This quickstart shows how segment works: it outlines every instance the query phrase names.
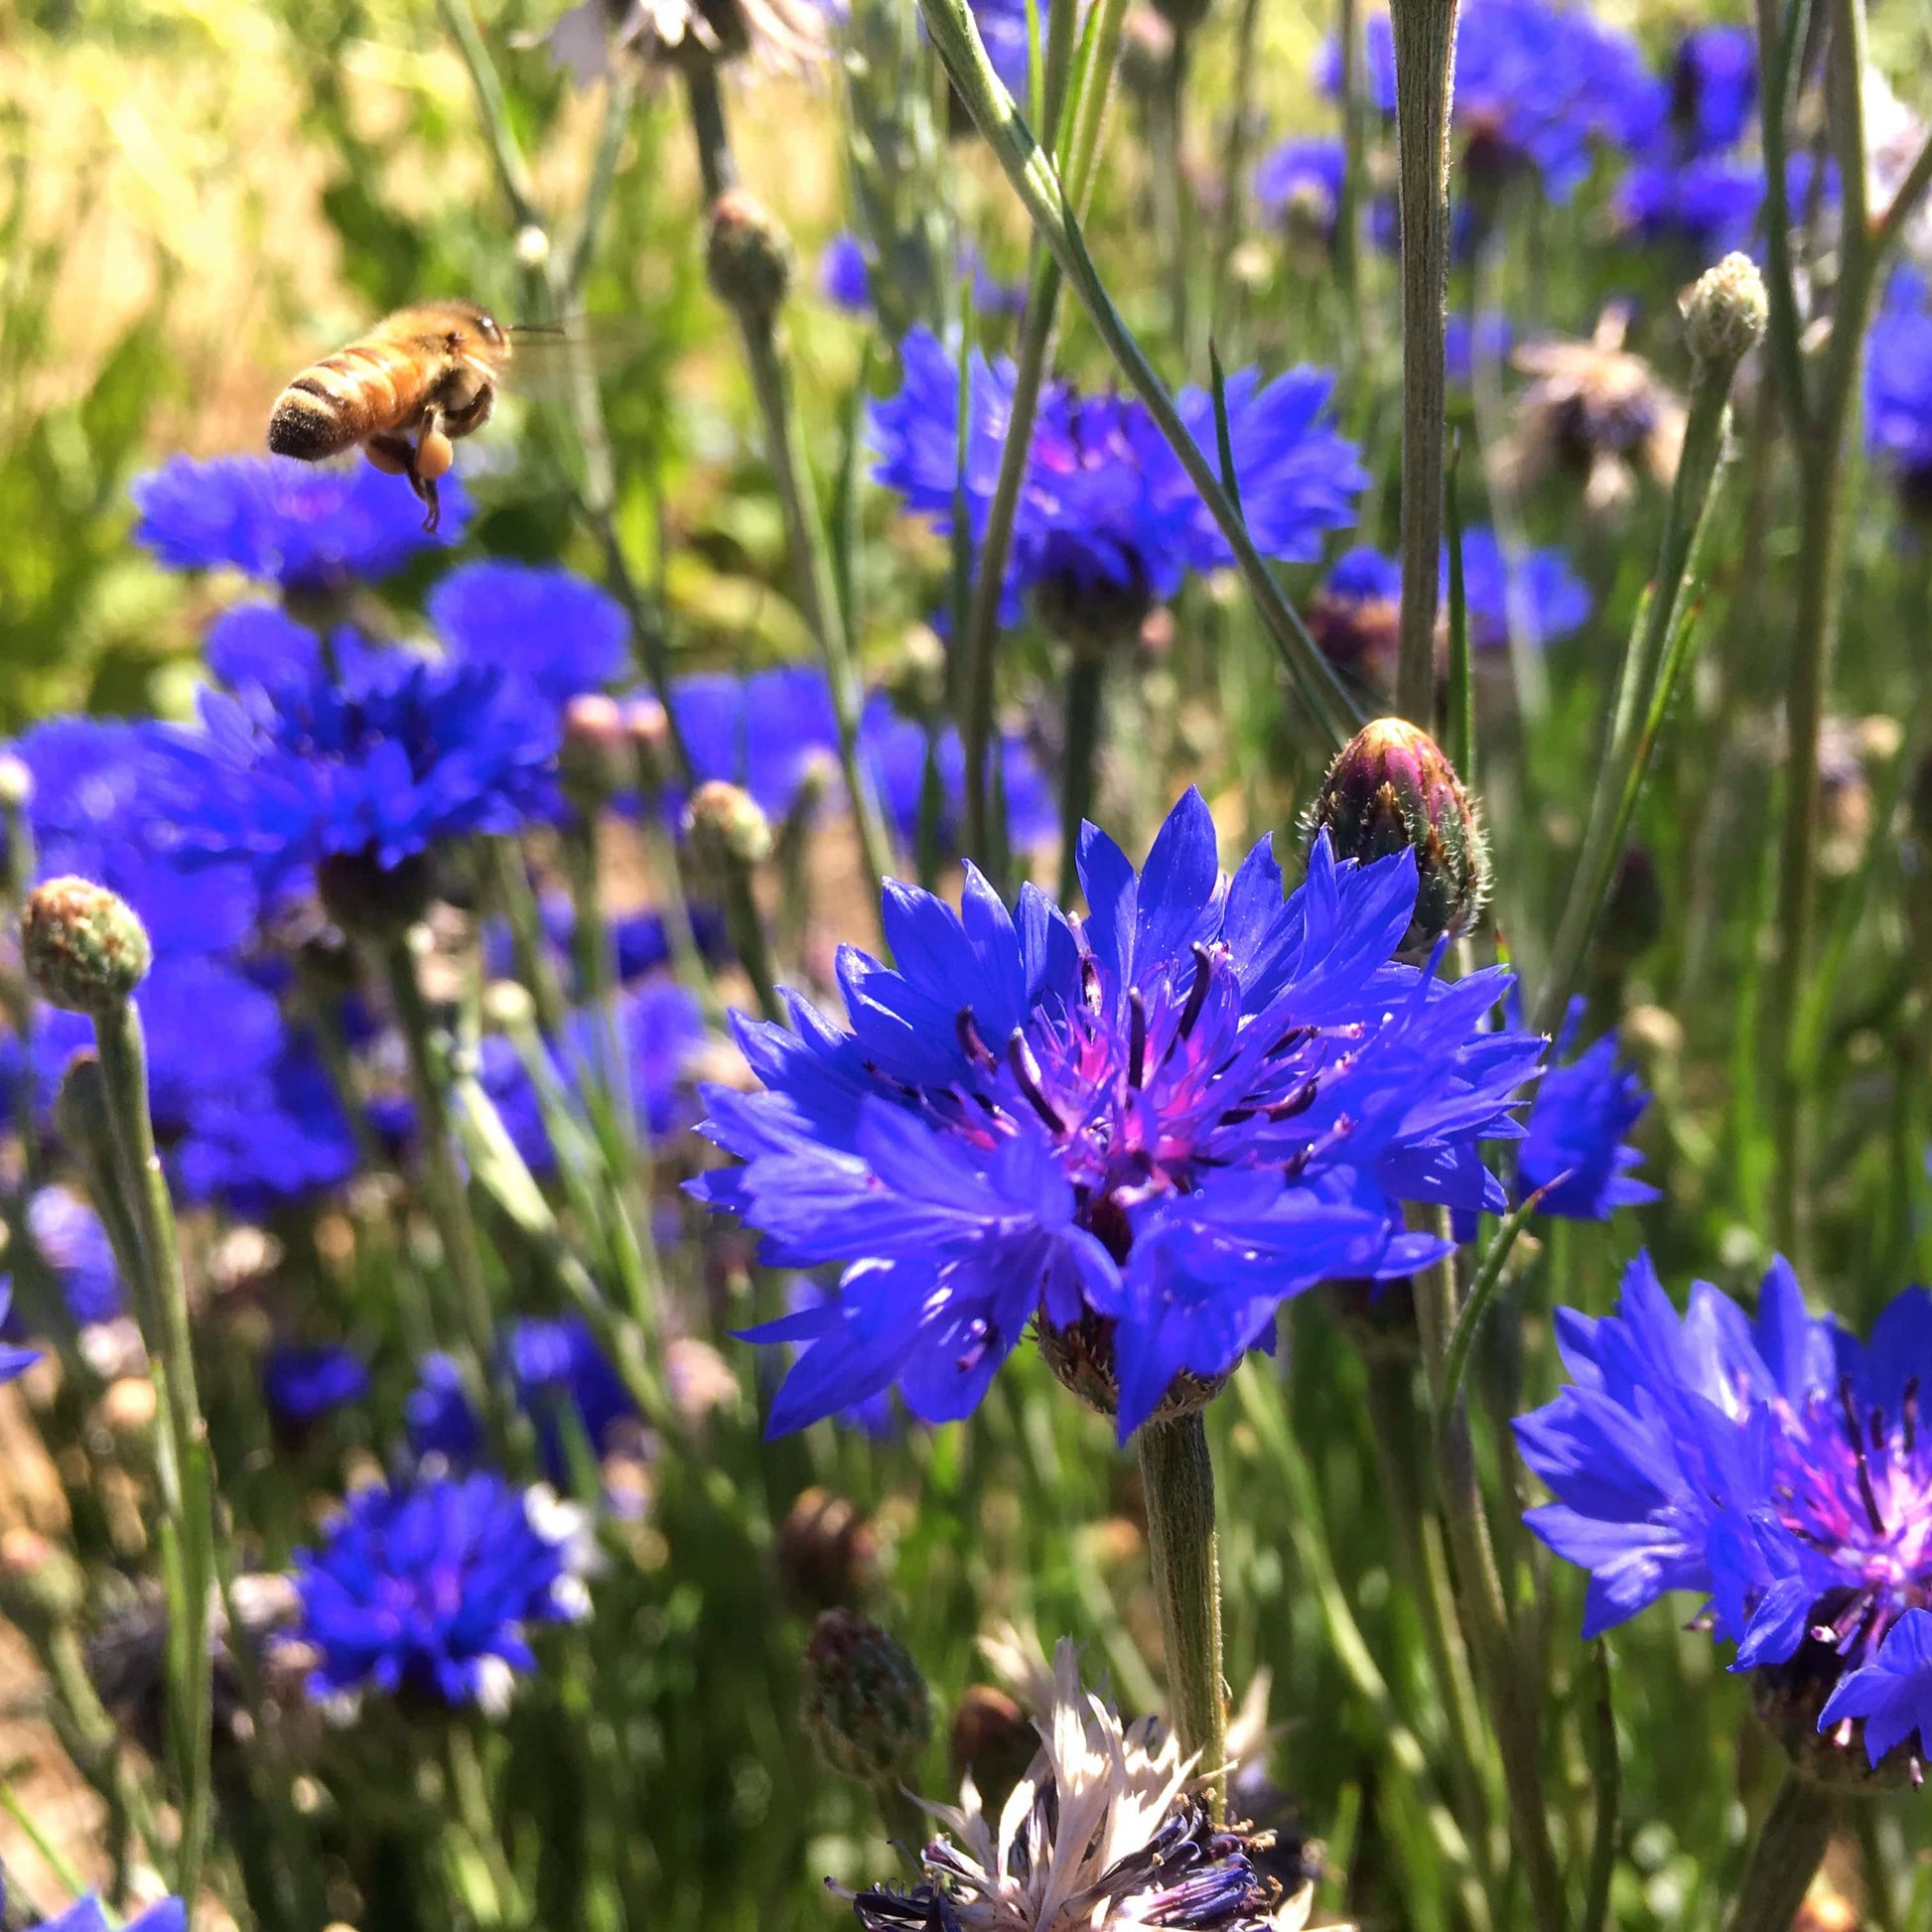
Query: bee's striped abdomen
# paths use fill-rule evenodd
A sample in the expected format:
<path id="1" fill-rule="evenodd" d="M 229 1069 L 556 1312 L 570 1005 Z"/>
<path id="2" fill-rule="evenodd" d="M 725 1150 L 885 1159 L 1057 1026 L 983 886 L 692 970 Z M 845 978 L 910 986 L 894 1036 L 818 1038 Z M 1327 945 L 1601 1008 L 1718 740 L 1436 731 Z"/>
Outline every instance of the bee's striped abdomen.
<path id="1" fill-rule="evenodd" d="M 311 462 L 332 456 L 375 434 L 407 426 L 419 411 L 423 395 L 422 372 L 416 358 L 379 342 L 353 345 L 314 364 L 288 385 L 277 401 L 269 427 L 270 451 Z"/>

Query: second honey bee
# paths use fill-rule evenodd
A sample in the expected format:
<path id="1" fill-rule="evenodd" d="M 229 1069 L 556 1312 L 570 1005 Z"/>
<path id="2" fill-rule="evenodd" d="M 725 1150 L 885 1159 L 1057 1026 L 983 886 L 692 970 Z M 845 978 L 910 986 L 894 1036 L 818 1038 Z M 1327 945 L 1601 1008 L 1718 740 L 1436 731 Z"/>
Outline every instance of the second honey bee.
<path id="1" fill-rule="evenodd" d="M 513 352 L 513 332 L 473 303 L 453 300 L 418 305 L 392 313 L 361 338 L 310 366 L 287 385 L 275 404 L 267 432 L 270 451 L 304 461 L 322 461 L 359 444 L 376 469 L 404 476 L 425 508 L 424 529 L 434 532 L 439 520 L 438 481 L 452 467 L 452 440 L 471 434 L 488 420 Z"/>

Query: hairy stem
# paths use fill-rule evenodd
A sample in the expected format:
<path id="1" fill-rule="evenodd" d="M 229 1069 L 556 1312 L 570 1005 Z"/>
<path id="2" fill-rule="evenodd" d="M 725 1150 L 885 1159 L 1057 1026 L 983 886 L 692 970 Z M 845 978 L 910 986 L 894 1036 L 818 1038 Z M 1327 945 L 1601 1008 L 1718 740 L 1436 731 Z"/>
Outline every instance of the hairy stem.
<path id="1" fill-rule="evenodd" d="M 1836 1822 L 1836 1807 L 1830 1794 L 1793 1768 L 1787 1770 L 1782 1784 L 1756 1836 L 1725 1926 L 1727 1932 L 1766 1932 L 1791 1926 L 1823 1859 Z"/>

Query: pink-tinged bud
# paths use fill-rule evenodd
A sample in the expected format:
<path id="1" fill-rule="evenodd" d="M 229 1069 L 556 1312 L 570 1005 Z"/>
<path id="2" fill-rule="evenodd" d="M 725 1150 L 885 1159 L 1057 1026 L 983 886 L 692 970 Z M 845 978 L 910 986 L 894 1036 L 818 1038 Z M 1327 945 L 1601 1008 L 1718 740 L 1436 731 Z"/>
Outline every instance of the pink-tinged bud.
<path id="1" fill-rule="evenodd" d="M 1488 856 L 1476 809 L 1442 750 L 1428 734 L 1404 719 L 1386 718 L 1367 724 L 1334 759 L 1306 824 L 1311 841 L 1325 829 L 1336 856 L 1366 864 L 1408 849 L 1414 852 L 1418 873 L 1417 904 L 1404 949 L 1425 949 L 1445 934 L 1458 935 L 1472 926 L 1488 894 Z"/>
<path id="2" fill-rule="evenodd" d="M 772 851 L 772 835 L 767 816 L 746 790 L 723 780 L 711 780 L 701 784 L 693 794 L 685 814 L 685 828 L 700 858 L 709 863 L 749 869 L 764 862 Z"/>
<path id="3" fill-rule="evenodd" d="M 998 1816 L 1006 1798 L 1027 1771 L 1039 1746 L 1038 1735 L 1016 1702 L 1004 1692 L 987 1685 L 974 1685 L 962 1694 L 951 1728 L 951 1758 L 955 1777 L 972 1776 L 988 1816 Z"/>
<path id="4" fill-rule="evenodd" d="M 930 1738 L 931 1715 L 925 1682 L 906 1650 L 871 1620 L 849 1609 L 831 1609 L 818 1616 L 805 1651 L 800 1723 L 829 1767 L 842 1774 L 874 1786 L 891 1785 L 902 1778 Z"/>
<path id="5" fill-rule="evenodd" d="M 564 786 L 577 802 L 592 809 L 610 797 L 628 777 L 626 766 L 629 742 L 624 714 L 618 700 L 604 693 L 590 692 L 573 696 L 564 709 L 560 768 Z"/>

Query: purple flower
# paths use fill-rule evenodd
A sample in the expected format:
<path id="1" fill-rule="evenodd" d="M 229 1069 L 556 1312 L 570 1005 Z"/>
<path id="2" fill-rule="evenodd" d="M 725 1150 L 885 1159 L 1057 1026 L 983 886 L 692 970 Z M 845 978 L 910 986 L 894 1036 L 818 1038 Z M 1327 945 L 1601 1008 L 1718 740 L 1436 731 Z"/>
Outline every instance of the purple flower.
<path id="1" fill-rule="evenodd" d="M 1615 206 L 1618 221 L 1639 241 L 1648 245 L 1667 240 L 1682 241 L 1700 261 L 1711 262 L 1731 250 L 1746 247 L 1757 228 L 1765 195 L 1764 172 L 1759 162 L 1711 153 L 1683 161 L 1665 160 L 1634 165 L 1617 189 Z"/>
<path id="2" fill-rule="evenodd" d="M 318 1658 L 309 1680 L 310 1695 L 321 1699 L 367 1689 L 434 1699 L 449 1705 L 477 1704 L 493 1717 L 506 1709 L 515 1674 L 536 1668 L 523 1630 L 530 1624 L 577 1620 L 587 1608 L 574 1551 L 579 1519 L 545 1491 L 515 1490 L 491 1472 L 420 1478 L 397 1487 L 374 1485 L 354 1493 L 319 1548 L 297 1551 L 294 1570 L 302 1616 L 292 1635 Z"/>
<path id="3" fill-rule="evenodd" d="M 1279 221 L 1293 214 L 1320 234 L 1331 234 L 1338 214 L 1345 172 L 1345 154 L 1338 138 L 1323 136 L 1287 139 L 1264 156 L 1254 171 L 1253 190 L 1257 205 L 1269 219 Z"/>
<path id="4" fill-rule="evenodd" d="M 405 481 L 358 462 L 345 467 L 321 467 L 278 457 L 231 457 L 202 462 L 178 456 L 133 483 L 131 493 L 141 515 L 133 536 L 165 565 L 178 570 L 235 569 L 251 579 L 287 590 L 332 590 L 392 575 L 424 550 L 449 546 L 461 536 L 471 511 L 454 476 L 443 479 L 441 529 L 425 534 L 420 509 Z"/>
<path id="5" fill-rule="evenodd" d="M 1812 1688 L 1827 1690 L 1820 1728 L 1860 1716 L 1879 1721 L 1864 1741 L 1874 1761 L 1911 1732 L 1920 1707 L 1894 1681 L 1916 1682 L 1923 1624 L 1889 1647 L 1888 1640 L 1932 1588 L 1932 1442 L 1919 1428 L 1920 1391 L 1932 1373 L 1932 1295 L 1910 1288 L 1889 1304 L 1864 1345 L 1830 1318 L 1808 1316 L 1796 1278 L 1780 1259 L 1765 1277 L 1754 1320 L 1720 1289 L 1698 1282 L 1680 1317 L 1643 1255 L 1627 1270 L 1616 1314 L 1599 1320 L 1559 1310 L 1556 1335 L 1572 1380 L 1553 1402 L 1515 1425 L 1525 1458 L 1556 1499 L 1527 1513 L 1529 1525 L 1556 1553 L 1591 1572 L 1583 1634 L 1593 1637 L 1674 1589 L 1708 1595 L 1715 1635 L 1737 1646 L 1734 1671 L 1771 1671 L 1790 1664 Z"/>
<path id="6" fill-rule="evenodd" d="M 1325 654 L 1336 664 L 1360 668 L 1373 675 L 1385 674 L 1397 650 L 1401 580 L 1400 566 L 1394 559 L 1371 547 L 1361 546 L 1342 554 L 1309 604 L 1306 620 L 1311 632 Z"/>
<path id="7" fill-rule="evenodd" d="M 843 1265 L 838 1300 L 754 1330 L 754 1340 L 808 1344 L 775 1401 L 770 1427 L 789 1431 L 897 1386 L 915 1415 L 937 1422 L 967 1415 L 1032 1319 L 1054 1347 L 1095 1349 L 1116 1385 L 1123 1438 L 1151 1415 L 1177 1376 L 1214 1379 L 1267 1339 L 1280 1302 L 1325 1278 L 1407 1273 L 1438 1248 L 1403 1231 L 1400 1200 L 1475 1206 L 1504 1199 L 1476 1153 L 1477 1139 L 1515 1134 L 1510 1098 L 1537 1061 L 1540 1040 L 1479 1028 L 1507 977 L 1485 972 L 1451 985 L 1393 961 L 1417 897 L 1411 854 L 1358 870 L 1316 842 L 1306 884 L 1284 903 L 1282 877 L 1267 840 L 1226 880 L 1206 804 L 1191 790 L 1172 812 L 1140 874 L 1097 827 L 1083 829 L 1078 863 L 1091 914 L 1079 927 L 1031 887 L 1011 912 L 970 866 L 961 912 L 909 886 L 889 886 L 883 913 L 896 969 L 848 948 L 838 969 L 852 1032 L 839 1031 L 794 996 L 793 1031 L 740 1021 L 739 1039 L 765 1092 L 708 1091 L 708 1136 L 745 1165 L 704 1174 L 691 1191 L 763 1231 L 774 1266 Z"/>
<path id="8" fill-rule="evenodd" d="M 1642 1154 L 1621 1140 L 1647 1109 L 1650 1097 L 1638 1076 L 1620 1063 L 1615 1038 L 1606 1035 L 1569 1064 L 1562 1063 L 1573 1043 L 1587 1003 L 1580 997 L 1573 1002 L 1536 1092 L 1518 1154 L 1516 1190 L 1519 1200 L 1544 1189 L 1538 1211 L 1570 1219 L 1607 1219 L 1616 1208 L 1660 1199 L 1659 1191 L 1629 1175 L 1642 1163 Z"/>
<path id="9" fill-rule="evenodd" d="M 826 244 L 819 261 L 819 289 L 826 301 L 834 307 L 852 315 L 868 315 L 872 309 L 871 277 L 873 272 L 864 247 L 857 236 L 849 232 L 840 232 Z"/>
<path id="10" fill-rule="evenodd" d="M 1932 497 L 1932 313 L 1925 307 L 1922 287 L 1906 283 L 1875 319 L 1867 340 L 1865 369 L 1865 437 L 1867 450 L 1893 472 L 1902 492 L 1913 502 Z"/>
<path id="11" fill-rule="evenodd" d="M 89 1894 L 53 1918 L 42 1922 L 39 1932 L 108 1932 L 108 1922 L 96 1896 Z M 183 1900 L 170 1896 L 156 1903 L 125 1924 L 123 1932 L 187 1932 L 187 1915 Z"/>
<path id="12" fill-rule="evenodd" d="M 435 1457 L 443 1468 L 466 1466 L 482 1451 L 483 1441 L 482 1425 L 472 1405 L 461 1368 L 452 1356 L 439 1351 L 424 1355 L 418 1366 L 418 1384 L 404 1402 L 404 1420 L 411 1452 L 420 1461 Z"/>
<path id="13" fill-rule="evenodd" d="M 1512 346 L 1514 332 L 1508 317 L 1498 312 L 1485 312 L 1471 320 L 1464 314 L 1451 314 L 1447 318 L 1445 353 L 1447 380 L 1465 390 L 1471 386 L 1478 357 L 1485 363 L 1501 364 Z"/>
<path id="14" fill-rule="evenodd" d="M 931 730 L 897 712 L 887 694 L 875 692 L 863 715 L 860 734 L 863 751 L 903 851 L 916 852 L 923 822 L 928 770 L 937 778 L 939 807 L 934 831 L 941 856 L 950 859 L 960 852 L 965 804 L 965 754 L 957 728 L 949 722 Z M 1007 808 L 1007 838 L 1010 849 L 1023 852 L 1037 849 L 1057 835 L 1059 818 L 1051 787 L 1024 737 L 1010 732 L 1002 734 L 1000 752 Z"/>
<path id="15" fill-rule="evenodd" d="M 369 1390 L 368 1368 L 354 1351 L 337 1344 L 313 1346 L 282 1345 L 271 1350 L 265 1362 L 262 1377 L 263 1396 L 270 1413 L 279 1424 L 298 1429 L 312 1425 L 338 1409 L 359 1402 Z"/>
<path id="16" fill-rule="evenodd" d="M 1891 1627 L 1872 1661 L 1847 1674 L 1839 1683 L 1821 1716 L 1821 1730 L 1857 1719 L 1864 1720 L 1864 1740 L 1868 1763 L 1874 1768 L 1887 1753 L 1917 1734 L 1920 1752 L 1932 1750 L 1932 1610 L 1917 1607 L 1906 1610 Z"/>
<path id="17" fill-rule="evenodd" d="M 535 1425 L 543 1471 L 558 1485 L 567 1484 L 569 1465 L 565 1430 L 579 1433 L 593 1459 L 604 1454 L 614 1431 L 639 1414 L 626 1387 L 581 1315 L 556 1320 L 522 1318 L 513 1324 L 502 1344 L 519 1406 Z"/>
<path id="18" fill-rule="evenodd" d="M 1734 148 L 1749 128 L 1756 105 L 1757 87 L 1755 35 L 1747 28 L 1729 25 L 1705 25 L 1688 30 L 1679 42 L 1672 70 L 1671 119 L 1690 155 L 1713 156 Z"/>
<path id="19" fill-rule="evenodd" d="M 1575 573 L 1562 549 L 1546 548 L 1523 552 L 1509 565 L 1493 529 L 1477 525 L 1462 531 L 1462 567 L 1470 644 L 1477 648 L 1501 648 L 1507 644 L 1512 624 L 1520 622 L 1529 645 L 1537 649 L 1565 639 L 1587 623 L 1594 607 L 1589 589 Z M 1441 582 L 1444 599 L 1448 594 L 1448 559 L 1445 553 Z"/>

